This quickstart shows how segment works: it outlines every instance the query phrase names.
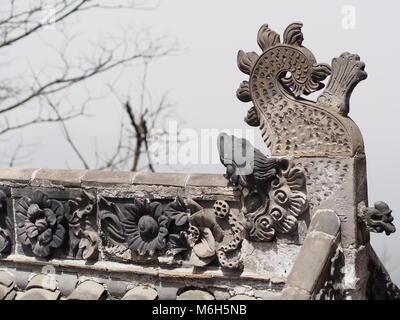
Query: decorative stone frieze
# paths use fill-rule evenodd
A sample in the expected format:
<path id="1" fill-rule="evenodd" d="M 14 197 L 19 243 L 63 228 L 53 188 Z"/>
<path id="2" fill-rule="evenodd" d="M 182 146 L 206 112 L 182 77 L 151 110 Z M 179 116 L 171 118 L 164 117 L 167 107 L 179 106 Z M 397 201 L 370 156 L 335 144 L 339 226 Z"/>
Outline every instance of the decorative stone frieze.
<path id="1" fill-rule="evenodd" d="M 77 299 L 81 300 L 122 299 L 197 299 L 202 300 L 235 299 L 399 299 L 400 292 L 369 244 L 369 232 L 395 233 L 392 212 L 386 203 L 378 202 L 369 208 L 366 175 L 366 160 L 361 132 L 349 116 L 349 100 L 355 86 L 367 77 L 364 64 L 356 54 L 344 53 L 332 60 L 332 66 L 317 62 L 313 54 L 303 44 L 302 23 L 293 23 L 286 28 L 282 38 L 265 24 L 258 30 L 257 41 L 262 53 L 238 51 L 237 60 L 239 69 L 250 77 L 241 83 L 236 93 L 239 100 L 251 104 L 245 119 L 248 125 L 260 127 L 262 138 L 273 155 L 266 155 L 246 140 L 223 134 L 218 137 L 217 149 L 226 174 L 151 173 L 143 172 L 109 172 L 97 170 L 69 170 L 0 168 L 0 299 Z M 315 102 L 303 97 L 324 88 L 323 80 L 330 76 L 328 83 Z"/>
<path id="2" fill-rule="evenodd" d="M 4 187 L 0 187 L 0 256 L 9 254 L 11 250 L 12 244 L 12 238 L 13 232 L 12 234 L 13 225 L 11 221 L 10 217 L 8 213 L 9 209 L 9 204 L 11 192 L 9 188 Z"/>

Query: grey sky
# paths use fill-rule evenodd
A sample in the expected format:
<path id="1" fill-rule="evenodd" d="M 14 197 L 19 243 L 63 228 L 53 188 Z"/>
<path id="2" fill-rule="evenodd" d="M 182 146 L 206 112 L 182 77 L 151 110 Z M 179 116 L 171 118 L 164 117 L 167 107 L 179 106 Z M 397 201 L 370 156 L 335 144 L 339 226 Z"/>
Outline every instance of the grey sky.
<path id="1" fill-rule="evenodd" d="M 369 195 L 370 203 L 380 200 L 386 201 L 393 210 L 396 224 L 400 227 L 400 204 L 398 200 L 400 171 L 399 161 L 400 153 L 398 90 L 397 76 L 399 72 L 397 61 L 400 49 L 397 33 L 400 27 L 398 16 L 400 5 L 399 1 L 327 1 L 307 0 L 303 1 L 227 0 L 212 1 L 164 0 L 156 11 L 104 11 L 88 12 L 78 18 L 73 18 L 73 30 L 82 34 L 78 46 L 69 49 L 77 55 L 86 48 L 88 39 L 95 39 L 108 34 L 118 34 L 121 28 L 151 26 L 153 34 L 166 34 L 177 39 L 183 51 L 178 55 L 168 57 L 150 65 L 148 87 L 158 95 L 168 91 L 171 99 L 176 105 L 176 116 L 185 123 L 183 127 L 199 129 L 204 128 L 249 128 L 242 120 L 249 107 L 235 98 L 236 88 L 245 77 L 236 67 L 236 55 L 238 50 L 257 51 L 256 35 L 260 26 L 265 23 L 280 34 L 290 22 L 303 21 L 304 44 L 315 54 L 318 62 L 331 62 L 332 58 L 345 51 L 359 54 L 365 63 L 369 77 L 356 88 L 351 101 L 350 114 L 362 131 L 367 153 Z M 112 150 L 118 136 L 122 110 L 115 98 L 109 98 L 92 103 L 88 111 L 94 116 L 70 122 L 71 133 L 88 158 L 93 160 L 93 143 L 96 136 L 99 149 L 105 152 Z M 67 164 L 72 168 L 80 168 L 81 164 L 64 141 L 58 125 L 43 125 L 26 130 L 23 134 L 23 142 L 29 144 L 39 144 L 30 162 L 20 166 L 62 168 Z M 37 69 L 56 61 L 43 42 L 61 46 L 63 42 L 56 30 L 47 30 L 9 51 L 10 56 L 1 58 L 15 61 L 2 71 L 24 75 L 29 70 L 26 55 L 28 51 L 30 65 Z M 387 250 L 386 264 L 394 279 L 400 284 L 400 250 L 398 244 L 400 240 L 400 231 L 388 237 L 382 234 L 372 235 L 373 245 L 382 257 Z M 135 90 L 141 71 L 140 66 L 126 69 L 115 86 L 124 94 Z M 356 29 L 344 29 L 342 25 L 342 8 L 347 5 L 354 5 L 356 16 Z M 223 172 L 223 167 L 218 165 L 200 166 L 192 165 L 186 169 L 192 172 Z M 94 92 L 104 90 L 104 82 L 109 82 L 116 74 L 95 78 L 91 85 Z M 81 89 L 74 89 L 68 93 L 72 101 L 79 103 Z M 2 144 L 11 149 L 16 138 Z M 265 151 L 262 141 L 258 137 L 256 146 Z M 24 114 L 19 112 L 18 117 L 23 120 Z M 177 170 L 173 166 L 162 170 Z M 256 128 L 255 135 L 260 136 Z"/>

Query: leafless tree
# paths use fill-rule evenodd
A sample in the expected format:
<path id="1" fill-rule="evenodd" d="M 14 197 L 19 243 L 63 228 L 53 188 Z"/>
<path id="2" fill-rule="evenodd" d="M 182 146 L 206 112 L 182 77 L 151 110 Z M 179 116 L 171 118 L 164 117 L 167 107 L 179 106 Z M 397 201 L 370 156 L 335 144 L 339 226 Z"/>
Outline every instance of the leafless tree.
<path id="1" fill-rule="evenodd" d="M 8 61 L 1 62 L 2 56 L 6 56 L 7 51 L 41 32 L 46 28 L 57 24 L 57 30 L 65 37 L 64 46 L 56 51 L 59 63 L 55 69 L 49 67 L 39 71 L 32 69 L 30 77 L 6 76 L 4 72 L 0 81 L 0 138 L 7 139 L 7 136 L 30 126 L 47 123 L 59 123 L 66 140 L 85 168 L 121 169 L 131 160 L 130 170 L 138 170 L 140 155 L 147 154 L 147 169 L 155 171 L 149 152 L 149 132 L 155 125 L 163 111 L 169 106 L 164 96 L 156 106 L 145 106 L 146 80 L 147 66 L 150 61 L 176 52 L 176 43 L 165 43 L 164 38 L 153 38 L 146 30 L 132 35 L 129 31 L 111 39 L 93 44 L 91 55 L 78 58 L 68 54 L 68 48 L 75 39 L 68 32 L 70 18 L 77 17 L 82 18 L 88 10 L 138 9 L 145 10 L 154 9 L 157 4 L 151 1 L 125 0 L 40 0 L 23 1 L 9 0 L 0 2 L 0 66 L 6 67 Z M 91 165 L 86 159 L 73 140 L 67 126 L 66 121 L 85 115 L 87 103 L 102 97 L 94 97 L 87 91 L 87 98 L 78 105 L 69 101 L 65 94 L 70 87 L 81 86 L 84 91 L 87 83 L 94 77 L 125 66 L 134 62 L 142 63 L 145 68 L 139 105 L 132 106 L 131 102 L 127 100 L 121 103 L 129 120 L 130 130 L 125 130 L 126 124 L 122 122 L 120 137 L 115 153 L 107 157 L 98 155 L 96 164 Z M 22 142 L 8 155 L 10 167 L 14 165 L 18 159 L 25 158 L 20 153 L 23 148 Z M 111 85 L 109 91 L 103 95 L 113 94 L 118 97 L 122 96 Z M 24 121 L 17 115 L 24 111 Z M 4 150 L 0 149 L 0 156 L 5 157 Z M 25 54 L 29 59 L 29 51 Z"/>

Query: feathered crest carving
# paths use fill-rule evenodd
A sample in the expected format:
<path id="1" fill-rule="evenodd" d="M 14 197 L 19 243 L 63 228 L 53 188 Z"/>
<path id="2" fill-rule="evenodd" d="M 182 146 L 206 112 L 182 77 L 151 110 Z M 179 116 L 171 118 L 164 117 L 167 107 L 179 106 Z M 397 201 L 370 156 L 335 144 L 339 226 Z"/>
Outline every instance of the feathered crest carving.
<path id="1" fill-rule="evenodd" d="M 267 24 L 262 25 L 257 34 L 257 42 L 262 51 L 260 55 L 255 52 L 238 51 L 237 63 L 240 70 L 249 76 L 249 80 L 242 81 L 236 93 L 240 101 L 253 103 L 245 118 L 245 122 L 252 126 L 259 126 L 265 142 L 271 149 L 273 155 L 307 156 L 350 155 L 363 151 L 363 143 L 361 135 L 357 127 L 348 117 L 350 95 L 357 83 L 366 77 L 363 64 L 357 55 L 344 54 L 332 61 L 333 69 L 328 63 L 318 63 L 312 52 L 303 45 L 304 37 L 301 29 L 303 25 L 300 21 L 291 24 L 284 30 L 282 43 L 278 33 L 269 28 Z M 317 102 L 306 100 L 300 96 L 311 94 L 324 88 L 323 80 L 332 75 L 326 89 L 321 95 Z"/>

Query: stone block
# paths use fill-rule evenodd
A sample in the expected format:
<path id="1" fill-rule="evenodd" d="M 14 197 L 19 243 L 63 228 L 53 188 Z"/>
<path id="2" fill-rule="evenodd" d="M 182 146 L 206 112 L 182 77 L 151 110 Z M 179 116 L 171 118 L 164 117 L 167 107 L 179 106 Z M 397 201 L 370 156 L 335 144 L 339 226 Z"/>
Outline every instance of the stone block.
<path id="1" fill-rule="evenodd" d="M 277 278 L 284 279 L 288 276 L 301 247 L 293 244 L 278 244 L 274 242 L 251 242 L 245 239 L 242 244 L 242 259 L 244 266 L 244 271 L 256 274 L 266 279 Z"/>
<path id="2" fill-rule="evenodd" d="M 25 184 L 29 184 L 32 177 L 33 173 L 37 171 L 38 169 L 9 168 L 0 168 L 0 184 L 3 182 L 8 182 Z"/>
<path id="3" fill-rule="evenodd" d="M 85 173 L 81 179 L 81 184 L 84 186 L 94 186 L 98 185 L 98 186 L 122 184 L 126 184 L 131 185 L 133 177 L 135 173 L 133 172 L 115 172 L 95 170 L 90 170 Z"/>
<path id="4" fill-rule="evenodd" d="M 287 280 L 287 287 L 296 287 L 304 290 L 310 293 L 312 293 L 321 276 L 323 276 L 323 271 L 329 260 L 334 242 L 334 238 L 323 233 L 319 232 L 310 232 L 306 238 Z"/>
<path id="5" fill-rule="evenodd" d="M 175 186 L 180 187 L 184 187 L 186 183 L 187 177 L 188 179 L 188 174 L 176 173 L 161 173 L 141 172 L 137 172 L 133 179 L 133 184 L 157 185 Z"/>
<path id="6" fill-rule="evenodd" d="M 226 187 L 229 185 L 229 181 L 221 174 L 220 175 L 216 174 L 190 174 L 190 175 L 187 180 L 186 185 L 187 186 L 197 186 L 204 187 L 202 186 L 222 187 Z"/>
<path id="7" fill-rule="evenodd" d="M 362 162 L 358 161 L 351 157 L 319 157 L 311 158 L 306 157 L 294 159 L 295 163 L 303 167 L 306 172 L 307 184 L 307 192 L 309 199 L 310 214 L 311 218 L 318 210 L 323 209 L 333 210 L 339 218 L 341 223 L 341 242 L 343 247 L 348 247 L 357 244 L 357 210 L 356 206 L 359 201 L 359 197 L 363 198 L 365 193 L 366 183 L 365 179 L 356 180 L 357 176 L 364 175 L 365 166 L 362 166 Z"/>
<path id="8" fill-rule="evenodd" d="M 64 170 L 44 169 L 40 169 L 35 175 L 31 183 L 32 186 L 43 186 L 56 185 L 66 187 L 80 187 L 81 183 L 81 179 L 88 170 Z"/>

